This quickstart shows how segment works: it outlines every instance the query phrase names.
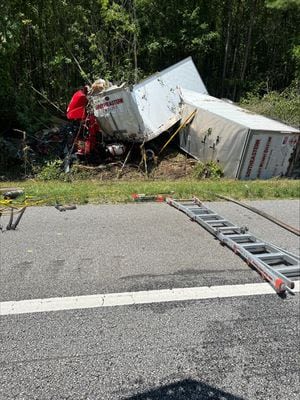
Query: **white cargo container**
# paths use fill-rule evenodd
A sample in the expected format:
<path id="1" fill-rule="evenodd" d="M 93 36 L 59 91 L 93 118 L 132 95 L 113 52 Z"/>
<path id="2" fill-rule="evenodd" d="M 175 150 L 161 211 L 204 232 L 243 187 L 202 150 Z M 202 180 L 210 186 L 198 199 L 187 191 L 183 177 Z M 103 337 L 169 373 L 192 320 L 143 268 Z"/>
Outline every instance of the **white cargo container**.
<path id="1" fill-rule="evenodd" d="M 95 115 L 107 139 L 137 142 L 146 142 L 153 139 L 173 126 L 181 118 L 180 111 L 180 88 L 188 89 L 200 93 L 207 93 L 205 86 L 191 58 L 190 57 L 152 76 L 137 84 L 131 89 L 125 85 L 110 88 L 99 94 L 92 96 L 92 102 Z"/>
<path id="2" fill-rule="evenodd" d="M 295 128 L 274 120 L 258 115 L 222 100 L 206 95 L 187 90 L 182 90 L 183 110 L 183 118 L 196 109 L 197 111 L 195 117 L 186 129 L 180 133 L 180 146 L 183 150 L 202 162 L 216 161 L 223 167 L 225 176 L 230 178 L 245 179 L 267 179 L 272 177 L 286 175 L 291 158 L 299 141 L 300 131 Z"/>

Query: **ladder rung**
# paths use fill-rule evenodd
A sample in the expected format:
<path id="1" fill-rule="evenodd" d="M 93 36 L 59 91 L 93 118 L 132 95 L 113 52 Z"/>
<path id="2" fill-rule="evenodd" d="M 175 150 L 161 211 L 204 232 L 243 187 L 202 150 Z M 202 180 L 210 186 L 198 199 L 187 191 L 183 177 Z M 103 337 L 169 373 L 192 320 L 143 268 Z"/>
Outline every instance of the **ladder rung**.
<path id="1" fill-rule="evenodd" d="M 212 212 L 212 211 L 207 209 L 204 207 L 197 206 L 196 210 L 195 208 L 196 211 L 207 212 Z"/>
<path id="2" fill-rule="evenodd" d="M 267 245 L 263 242 L 253 242 L 249 243 L 244 243 L 244 244 L 242 243 L 238 244 L 247 250 L 249 248 L 253 248 L 253 249 L 258 247 L 259 248 L 264 247 Z"/>
<path id="3" fill-rule="evenodd" d="M 205 210 L 200 210 L 200 212 L 195 212 L 193 211 L 194 214 L 198 216 L 205 216 L 214 215 L 218 215 L 211 212 L 209 212 Z"/>
<path id="4" fill-rule="evenodd" d="M 255 257 L 259 258 L 264 261 L 265 260 L 279 259 L 280 258 L 284 259 L 284 254 L 282 253 L 265 253 L 261 254 L 255 255 Z"/>
<path id="5" fill-rule="evenodd" d="M 197 216 L 202 219 L 204 217 L 211 218 L 209 217 L 214 217 L 216 216 L 221 218 L 218 214 L 212 213 L 204 213 L 206 214 L 201 214 L 201 217 L 198 213 Z"/>
<path id="6" fill-rule="evenodd" d="M 240 230 L 240 227 L 236 226 L 232 225 L 234 226 L 219 227 L 218 229 L 219 231 L 234 230 Z M 227 235 L 225 236 L 230 238 L 231 235 Z"/>
<path id="7" fill-rule="evenodd" d="M 213 220 L 204 220 L 202 221 L 208 224 L 219 223 L 223 223 L 227 222 L 227 223 L 230 221 L 223 219 L 217 219 Z"/>
<path id="8" fill-rule="evenodd" d="M 300 265 L 293 265 L 289 266 L 272 266 L 272 268 L 278 272 L 279 272 L 285 275 L 291 275 L 295 276 L 300 275 Z"/>
<path id="9" fill-rule="evenodd" d="M 256 238 L 252 237 L 254 236 L 250 234 L 239 234 L 235 233 L 233 234 L 229 234 L 225 236 L 227 237 L 238 244 L 252 244 L 256 243 Z"/>

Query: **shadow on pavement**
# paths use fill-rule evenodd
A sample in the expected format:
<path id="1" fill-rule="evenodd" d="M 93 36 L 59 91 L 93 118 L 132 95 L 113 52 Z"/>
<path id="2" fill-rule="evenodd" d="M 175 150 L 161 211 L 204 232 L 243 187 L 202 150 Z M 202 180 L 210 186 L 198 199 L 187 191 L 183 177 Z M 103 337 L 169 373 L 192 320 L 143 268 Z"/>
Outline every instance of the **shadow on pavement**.
<path id="1" fill-rule="evenodd" d="M 184 380 L 180 381 L 174 383 L 158 387 L 150 390 L 146 392 L 141 393 L 128 397 L 122 399 L 124 400 L 160 400 L 164 399 L 171 400 L 243 400 L 242 398 L 223 391 L 201 382 L 189 379 Z"/>

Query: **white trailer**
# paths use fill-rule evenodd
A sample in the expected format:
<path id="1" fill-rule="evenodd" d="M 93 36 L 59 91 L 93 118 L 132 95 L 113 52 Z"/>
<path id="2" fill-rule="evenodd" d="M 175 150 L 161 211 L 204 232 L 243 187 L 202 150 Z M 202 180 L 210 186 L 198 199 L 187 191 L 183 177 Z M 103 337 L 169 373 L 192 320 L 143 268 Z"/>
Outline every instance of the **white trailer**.
<path id="1" fill-rule="evenodd" d="M 199 93 L 207 93 L 206 88 L 191 58 L 190 57 L 150 77 L 130 88 L 125 85 L 110 88 L 96 95 L 92 95 L 92 102 L 94 113 L 107 140 L 119 140 L 133 142 L 146 142 L 153 139 L 170 128 L 181 119 L 180 110 L 180 88 L 193 90 Z"/>
<path id="2" fill-rule="evenodd" d="M 272 177 L 286 175 L 291 158 L 299 143 L 300 131 L 295 128 L 274 120 L 258 115 L 222 100 L 203 94 L 188 90 L 182 90 L 183 110 L 183 119 L 194 110 L 198 110 L 190 125 L 179 134 L 180 148 L 202 162 L 214 161 L 220 163 L 224 170 L 224 175 L 229 178 L 246 179 L 267 179 Z"/>

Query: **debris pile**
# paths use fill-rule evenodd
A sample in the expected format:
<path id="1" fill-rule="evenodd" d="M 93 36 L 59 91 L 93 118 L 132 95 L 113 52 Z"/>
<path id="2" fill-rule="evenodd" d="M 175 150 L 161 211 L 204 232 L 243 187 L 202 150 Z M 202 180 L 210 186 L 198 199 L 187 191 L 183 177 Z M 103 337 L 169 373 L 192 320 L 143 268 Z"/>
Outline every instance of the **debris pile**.
<path id="1" fill-rule="evenodd" d="M 147 176 L 152 179 L 155 180 L 167 179 L 174 180 L 192 177 L 193 171 L 198 162 L 197 160 L 180 153 L 174 146 L 170 151 L 168 155 L 157 162 L 152 163 L 148 162 L 148 167 Z M 104 181 L 113 180 L 138 180 L 145 176 L 146 174 L 143 164 L 136 164 L 133 162 L 128 162 L 123 168 L 123 164 L 122 160 L 117 162 L 97 165 L 95 166 L 79 164 L 74 164 L 72 168 L 72 173 L 86 174 L 98 180 Z"/>

